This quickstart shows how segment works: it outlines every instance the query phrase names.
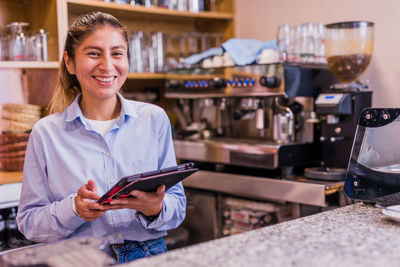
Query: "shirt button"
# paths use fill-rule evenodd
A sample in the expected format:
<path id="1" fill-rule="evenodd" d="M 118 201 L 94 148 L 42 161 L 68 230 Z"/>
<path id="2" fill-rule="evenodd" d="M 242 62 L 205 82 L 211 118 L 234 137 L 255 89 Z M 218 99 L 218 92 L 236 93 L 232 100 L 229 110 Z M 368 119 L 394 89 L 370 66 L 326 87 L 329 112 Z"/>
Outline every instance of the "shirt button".
<path id="1" fill-rule="evenodd" d="M 105 154 L 106 157 L 109 157 L 110 155 L 107 151 Z"/>
<path id="2" fill-rule="evenodd" d="M 112 184 L 114 183 L 114 180 L 110 180 L 109 183 Z"/>
<path id="3" fill-rule="evenodd" d="M 120 234 L 118 234 L 118 238 L 122 238 L 122 235 Z"/>

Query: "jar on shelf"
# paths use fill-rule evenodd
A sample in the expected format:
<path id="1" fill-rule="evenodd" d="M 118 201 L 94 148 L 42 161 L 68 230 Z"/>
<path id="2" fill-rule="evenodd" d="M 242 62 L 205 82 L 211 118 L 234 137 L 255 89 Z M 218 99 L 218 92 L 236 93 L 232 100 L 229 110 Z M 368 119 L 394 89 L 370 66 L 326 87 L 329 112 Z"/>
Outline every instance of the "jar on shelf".
<path id="1" fill-rule="evenodd" d="M 10 33 L 8 42 L 9 46 L 9 60 L 16 61 L 20 61 L 24 60 L 24 53 L 26 41 L 26 37 L 24 31 L 23 32 L 23 27 L 30 25 L 29 24 L 25 22 L 14 22 L 7 25 L 8 26 L 6 27 L 10 29 Z"/>
<path id="2" fill-rule="evenodd" d="M 24 59 L 26 60 L 37 61 L 48 61 L 47 44 L 47 37 L 48 33 L 43 29 L 40 29 L 40 30 L 28 36 L 27 36 L 25 48 L 24 53 Z"/>

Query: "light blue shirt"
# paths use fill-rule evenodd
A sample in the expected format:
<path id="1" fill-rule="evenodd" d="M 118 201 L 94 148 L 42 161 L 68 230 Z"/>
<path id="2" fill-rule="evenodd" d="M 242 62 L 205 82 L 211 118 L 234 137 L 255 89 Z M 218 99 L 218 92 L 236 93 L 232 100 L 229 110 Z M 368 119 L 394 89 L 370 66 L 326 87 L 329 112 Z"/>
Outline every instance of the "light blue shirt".
<path id="1" fill-rule="evenodd" d="M 150 222 L 142 214 L 130 209 L 110 210 L 93 222 L 87 222 L 72 211 L 70 198 L 90 179 L 95 180 L 99 196 L 104 195 L 121 177 L 176 165 L 176 161 L 169 120 L 163 109 L 155 105 L 128 100 L 118 94 L 121 104 L 121 113 L 109 131 L 104 137 L 90 128 L 79 107 L 79 95 L 63 113 L 56 113 L 42 119 L 35 124 L 28 143 L 25 159 L 22 188 L 17 218 L 19 229 L 29 240 L 40 242 L 53 242 L 71 237 L 82 236 L 92 236 L 107 239 L 110 244 L 122 243 L 126 240 L 144 241 L 166 236 L 166 231 L 177 227 L 184 220 L 186 209 L 186 199 L 181 182 L 167 190 L 163 202 L 163 208 L 158 218 Z"/>

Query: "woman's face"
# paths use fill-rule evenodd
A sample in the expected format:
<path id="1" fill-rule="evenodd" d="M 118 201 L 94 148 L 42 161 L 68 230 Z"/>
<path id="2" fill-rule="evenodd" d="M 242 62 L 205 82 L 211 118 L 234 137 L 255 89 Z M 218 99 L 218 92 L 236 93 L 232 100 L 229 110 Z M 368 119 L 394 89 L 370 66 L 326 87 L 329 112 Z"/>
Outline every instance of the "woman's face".
<path id="1" fill-rule="evenodd" d="M 94 100 L 104 100 L 114 96 L 125 82 L 129 68 L 129 64 L 127 52 L 127 44 L 121 32 L 112 26 L 106 25 L 95 30 L 86 37 L 80 45 L 75 48 L 75 57 L 73 60 L 64 54 L 65 63 L 70 74 L 75 74 L 81 86 L 82 92 L 82 96 L 86 98 L 91 98 Z"/>

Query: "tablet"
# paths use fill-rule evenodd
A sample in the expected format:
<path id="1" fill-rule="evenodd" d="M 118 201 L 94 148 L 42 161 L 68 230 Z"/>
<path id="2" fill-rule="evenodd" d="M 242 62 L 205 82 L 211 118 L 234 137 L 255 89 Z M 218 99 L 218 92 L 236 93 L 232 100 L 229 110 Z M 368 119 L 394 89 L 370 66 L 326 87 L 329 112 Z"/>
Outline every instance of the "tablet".
<path id="1" fill-rule="evenodd" d="M 133 175 L 122 178 L 107 192 L 97 201 L 100 205 L 107 204 L 112 200 L 117 198 L 121 198 L 130 196 L 130 192 L 134 190 L 138 190 L 146 192 L 155 192 L 159 186 L 164 184 L 167 190 L 173 186 L 198 170 L 195 166 L 191 161 L 190 163 L 181 164 L 177 166 L 162 169 L 138 174 Z"/>

